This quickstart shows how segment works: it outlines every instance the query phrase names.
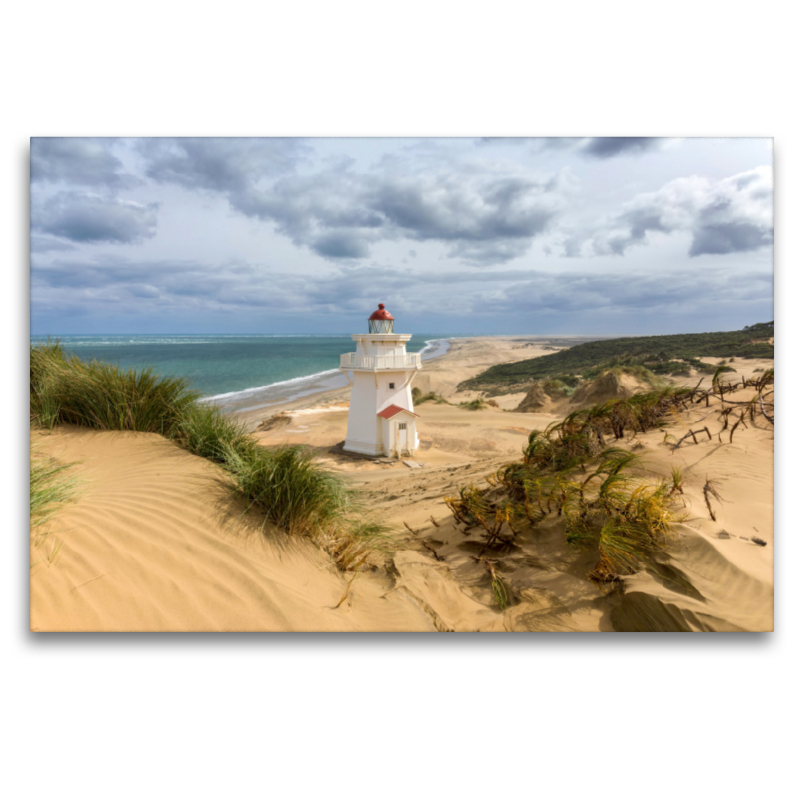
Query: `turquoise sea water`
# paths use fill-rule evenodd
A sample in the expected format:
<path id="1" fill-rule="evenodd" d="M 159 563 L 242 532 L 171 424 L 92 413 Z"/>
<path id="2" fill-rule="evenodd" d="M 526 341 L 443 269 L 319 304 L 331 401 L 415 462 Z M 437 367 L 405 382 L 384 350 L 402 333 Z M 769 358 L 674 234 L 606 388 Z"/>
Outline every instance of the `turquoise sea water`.
<path id="1" fill-rule="evenodd" d="M 349 336 L 286 336 L 226 335 L 216 336 L 92 335 L 58 337 L 64 349 L 87 361 L 95 358 L 117 364 L 124 368 L 150 366 L 160 374 L 185 377 L 203 395 L 227 410 L 256 408 L 318 391 L 347 386 L 347 381 L 338 369 L 340 354 L 355 351 L 355 344 Z M 407 345 L 407 352 L 421 352 L 424 360 L 441 355 L 447 350 L 447 335 L 415 334 Z M 40 337 L 31 337 L 32 344 L 44 340 Z"/>

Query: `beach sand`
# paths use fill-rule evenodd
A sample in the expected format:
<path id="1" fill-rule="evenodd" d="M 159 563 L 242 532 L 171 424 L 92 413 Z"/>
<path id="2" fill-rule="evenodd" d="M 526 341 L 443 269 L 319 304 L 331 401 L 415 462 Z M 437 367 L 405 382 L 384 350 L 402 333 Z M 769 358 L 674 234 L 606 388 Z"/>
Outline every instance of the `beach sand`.
<path id="1" fill-rule="evenodd" d="M 496 604 L 485 567 L 473 560 L 484 544 L 476 529 L 464 534 L 442 500 L 467 484 L 486 486 L 484 478 L 506 462 L 518 459 L 529 432 L 561 419 L 575 407 L 568 398 L 548 403 L 537 413 L 514 412 L 525 393 L 496 397 L 500 407 L 471 411 L 455 406 L 426 403 L 416 407 L 421 446 L 415 457 L 420 469 L 348 456 L 340 451 L 346 432 L 348 390 L 341 389 L 242 416 L 253 431 L 270 415 L 283 412 L 270 429 L 254 433 L 261 444 L 300 443 L 311 446 L 322 465 L 342 473 L 362 493 L 368 507 L 393 528 L 394 551 L 372 569 L 355 576 L 338 573 L 327 556 L 307 541 L 291 540 L 251 518 L 232 496 L 224 471 L 153 434 L 93 432 L 69 427 L 31 434 L 40 450 L 64 462 L 81 462 L 71 470 L 82 480 L 83 493 L 50 523 L 44 541 L 32 547 L 31 622 L 32 630 L 113 631 L 436 631 L 772 630 L 773 620 L 773 428 L 761 417 L 737 431 L 731 444 L 725 435 L 696 443 L 690 440 L 674 451 L 664 442 L 665 431 L 679 438 L 709 410 L 700 406 L 629 444 L 643 456 L 645 478 L 669 477 L 672 465 L 685 469 L 684 520 L 675 527 L 673 543 L 653 568 L 626 579 L 624 591 L 599 585 L 587 579 L 597 555 L 567 546 L 556 522 L 524 533 L 496 558 L 514 602 L 503 612 Z M 436 391 L 455 403 L 477 395 L 457 392 L 457 384 L 492 365 L 542 355 L 560 343 L 543 338 L 489 337 L 454 341 L 447 355 L 425 363 L 415 383 L 423 392 Z M 714 502 L 716 521 L 710 519 L 702 491 L 707 477 L 716 481 L 724 503 Z M 738 378 L 772 366 L 772 362 L 737 360 Z M 743 390 L 731 398 L 749 400 L 753 390 Z"/>

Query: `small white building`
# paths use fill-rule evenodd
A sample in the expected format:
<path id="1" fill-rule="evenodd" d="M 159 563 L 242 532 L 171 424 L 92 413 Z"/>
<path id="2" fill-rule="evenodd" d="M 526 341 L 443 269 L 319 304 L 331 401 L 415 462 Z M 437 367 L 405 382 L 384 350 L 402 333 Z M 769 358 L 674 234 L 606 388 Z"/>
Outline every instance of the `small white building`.
<path id="1" fill-rule="evenodd" d="M 353 334 L 352 338 L 356 343 L 356 352 L 341 355 L 340 368 L 352 386 L 346 439 L 344 449 L 351 452 L 377 456 L 414 455 L 418 447 L 418 438 L 410 384 L 421 367 L 420 354 L 407 354 L 405 348 L 411 334 L 394 334 L 394 319 L 381 302 L 378 309 L 369 317 L 368 334 Z"/>

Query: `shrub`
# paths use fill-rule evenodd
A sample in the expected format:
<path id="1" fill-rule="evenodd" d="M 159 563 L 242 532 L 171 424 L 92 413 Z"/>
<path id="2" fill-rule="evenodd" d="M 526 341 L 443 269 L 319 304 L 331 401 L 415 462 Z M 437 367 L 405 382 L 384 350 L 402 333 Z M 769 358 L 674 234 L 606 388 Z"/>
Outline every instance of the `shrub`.
<path id="1" fill-rule="evenodd" d="M 470 401 L 462 401 L 459 406 L 467 410 L 473 411 L 482 410 L 488 407 L 487 401 L 480 397 Z"/>
<path id="2" fill-rule="evenodd" d="M 434 402 L 437 404 L 451 404 L 446 399 L 439 394 L 434 392 L 424 394 L 418 393 L 414 398 L 415 405 L 420 405 L 427 402 Z"/>

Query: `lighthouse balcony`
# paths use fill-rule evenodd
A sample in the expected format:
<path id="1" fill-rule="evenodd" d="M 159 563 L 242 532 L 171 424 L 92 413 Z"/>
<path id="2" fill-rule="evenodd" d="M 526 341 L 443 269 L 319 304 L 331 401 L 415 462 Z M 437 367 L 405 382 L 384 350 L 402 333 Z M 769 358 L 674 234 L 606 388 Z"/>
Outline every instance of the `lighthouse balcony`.
<path id="1" fill-rule="evenodd" d="M 348 369 L 373 371 L 380 370 L 390 370 L 421 369 L 421 356 L 417 353 L 412 354 L 368 356 L 355 353 L 342 354 L 340 361 L 340 369 Z"/>

